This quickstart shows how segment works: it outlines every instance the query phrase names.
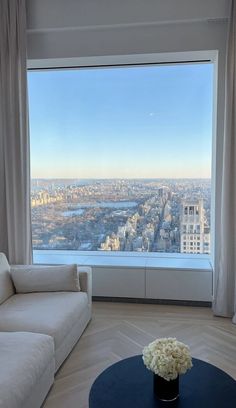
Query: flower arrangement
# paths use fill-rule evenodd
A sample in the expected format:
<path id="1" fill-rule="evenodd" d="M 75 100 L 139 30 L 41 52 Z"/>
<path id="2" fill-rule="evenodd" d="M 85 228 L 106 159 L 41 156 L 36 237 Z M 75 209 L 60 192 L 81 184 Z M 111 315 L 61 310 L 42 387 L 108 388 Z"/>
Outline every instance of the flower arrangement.
<path id="1" fill-rule="evenodd" d="M 183 343 L 176 340 L 176 338 L 161 338 L 152 342 L 147 346 L 143 350 L 143 361 L 146 367 L 152 371 L 156 374 L 168 381 L 176 379 L 178 375 L 186 373 L 186 371 L 192 367 L 192 359 L 190 353 L 189 347 Z"/>

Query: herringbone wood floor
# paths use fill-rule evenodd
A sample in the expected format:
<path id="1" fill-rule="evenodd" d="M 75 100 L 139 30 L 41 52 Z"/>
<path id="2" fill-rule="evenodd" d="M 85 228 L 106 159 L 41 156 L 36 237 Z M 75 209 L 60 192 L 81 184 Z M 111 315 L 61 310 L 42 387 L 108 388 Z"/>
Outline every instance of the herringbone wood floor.
<path id="1" fill-rule="evenodd" d="M 87 408 L 89 391 L 94 379 L 108 366 L 119 360 L 136 354 L 140 354 L 144 346 L 158 337 L 164 337 L 168 336 L 175 337 L 189 345 L 193 356 L 212 363 L 225 371 L 236 379 L 236 328 L 229 319 L 213 317 L 211 309 L 180 306 L 149 305 L 93 302 L 93 318 L 77 345 L 56 375 L 55 382 L 46 400 L 44 408 Z"/>

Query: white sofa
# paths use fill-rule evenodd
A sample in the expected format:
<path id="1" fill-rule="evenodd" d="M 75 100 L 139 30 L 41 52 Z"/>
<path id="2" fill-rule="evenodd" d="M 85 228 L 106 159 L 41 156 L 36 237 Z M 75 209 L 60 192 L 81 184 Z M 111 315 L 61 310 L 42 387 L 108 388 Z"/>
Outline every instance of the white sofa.
<path id="1" fill-rule="evenodd" d="M 79 268 L 74 270 L 75 266 L 48 267 L 28 266 L 18 266 L 10 267 L 4 254 L 0 253 L 0 408 L 37 408 L 41 406 L 54 380 L 54 374 L 68 355 L 82 334 L 91 317 L 91 268 L 87 267 Z"/>

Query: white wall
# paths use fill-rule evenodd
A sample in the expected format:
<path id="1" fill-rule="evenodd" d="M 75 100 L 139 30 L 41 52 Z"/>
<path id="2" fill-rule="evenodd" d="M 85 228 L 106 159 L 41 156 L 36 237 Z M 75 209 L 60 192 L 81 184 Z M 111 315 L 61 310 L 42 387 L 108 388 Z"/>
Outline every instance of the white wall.
<path id="1" fill-rule="evenodd" d="M 219 18 L 224 18 L 228 16 L 229 0 L 129 0 L 34 0 L 28 0 L 27 8 L 28 10 L 28 25 L 29 29 L 46 29 L 68 27 L 83 27 L 107 25 L 146 23 L 157 22 L 161 23 L 171 21 L 186 21 L 203 20 Z"/>
<path id="2" fill-rule="evenodd" d="M 213 172 L 214 176 L 213 187 L 213 194 L 216 198 L 212 204 L 213 211 L 215 215 L 211 225 L 216 227 L 216 237 L 217 235 L 217 222 L 220 212 L 217 196 L 220 192 L 220 185 L 222 145 L 222 138 L 224 122 L 224 83 L 227 28 L 227 19 L 229 12 L 230 0 L 28 0 L 27 4 L 28 18 L 28 50 L 29 66 L 50 66 L 49 60 L 54 60 L 53 64 L 59 66 L 66 59 L 82 59 L 84 64 L 87 57 L 98 57 L 95 62 L 99 62 L 99 56 L 107 56 L 109 62 L 110 57 L 116 55 L 152 54 L 212 50 L 218 50 L 218 67 L 217 78 L 218 88 L 215 97 L 215 109 L 217 133 L 213 138 Z M 215 249 L 216 258 L 219 251 L 215 242 Z"/>
<path id="3" fill-rule="evenodd" d="M 27 6 L 28 12 L 28 59 L 81 57 L 99 55 L 118 55 L 138 53 L 149 53 L 183 51 L 206 49 L 223 49 L 225 44 L 226 18 L 228 14 L 229 0 L 144 0 L 28 0 Z"/>

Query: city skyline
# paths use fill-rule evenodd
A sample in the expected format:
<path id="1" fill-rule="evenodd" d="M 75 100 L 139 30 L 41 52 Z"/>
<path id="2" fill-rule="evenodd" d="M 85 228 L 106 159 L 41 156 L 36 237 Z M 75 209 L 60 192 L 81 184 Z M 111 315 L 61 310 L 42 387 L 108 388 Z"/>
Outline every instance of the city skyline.
<path id="1" fill-rule="evenodd" d="M 29 72 L 30 123 L 31 143 L 31 173 L 33 179 L 188 179 L 209 179 L 211 175 L 212 113 L 213 83 L 213 64 L 189 64 L 184 65 L 72 70 Z"/>
<path id="2" fill-rule="evenodd" d="M 92 251 L 108 251 L 188 253 L 209 253 L 210 249 L 211 189 L 210 179 L 180 179 L 118 180 L 109 179 L 84 181 L 59 179 L 37 179 L 32 181 L 31 196 L 33 244 L 34 249 L 50 249 Z"/>

